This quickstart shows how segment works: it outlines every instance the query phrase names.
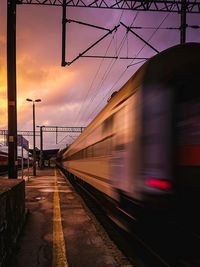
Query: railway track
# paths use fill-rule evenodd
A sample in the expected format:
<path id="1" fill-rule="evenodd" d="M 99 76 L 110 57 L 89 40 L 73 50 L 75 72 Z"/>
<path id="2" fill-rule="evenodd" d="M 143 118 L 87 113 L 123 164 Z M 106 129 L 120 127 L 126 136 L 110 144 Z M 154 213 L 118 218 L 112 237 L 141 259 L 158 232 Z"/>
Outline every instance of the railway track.
<path id="1" fill-rule="evenodd" d="M 108 202 L 108 199 L 102 197 L 102 194 L 81 180 L 77 179 L 75 180 L 71 177 L 67 176 L 69 180 L 85 201 L 87 206 L 91 210 L 98 220 L 103 226 L 112 240 L 113 240 L 134 266 L 162 267 L 166 266 L 175 267 L 200 267 L 200 241 L 199 234 L 194 233 L 191 228 L 187 228 L 183 223 L 176 221 L 171 217 L 164 216 L 151 218 L 152 214 L 144 218 L 142 222 L 138 220 L 115 205 L 115 202 Z"/>
<path id="2" fill-rule="evenodd" d="M 138 223 L 136 219 L 123 211 L 119 208 L 116 208 L 115 203 L 111 202 L 107 202 L 106 198 L 102 198 L 101 194 L 86 184 L 82 181 L 78 179 L 74 180 L 73 178 L 68 176 L 67 178 L 72 184 L 84 200 L 87 206 L 92 212 L 107 232 L 110 237 L 116 244 L 133 265 L 133 266 L 142 267 L 146 266 L 151 267 L 166 267 L 170 266 L 166 260 L 159 255 L 155 249 L 150 246 L 138 232 Z"/>

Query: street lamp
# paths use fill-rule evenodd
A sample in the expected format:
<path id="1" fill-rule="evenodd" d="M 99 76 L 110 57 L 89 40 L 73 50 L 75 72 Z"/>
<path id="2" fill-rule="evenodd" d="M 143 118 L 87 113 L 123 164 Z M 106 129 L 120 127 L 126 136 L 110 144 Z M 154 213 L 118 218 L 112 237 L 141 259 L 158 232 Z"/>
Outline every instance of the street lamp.
<path id="1" fill-rule="evenodd" d="M 33 103 L 33 176 L 36 176 L 36 157 L 35 142 L 35 102 L 41 102 L 41 99 L 39 99 L 33 100 L 28 98 L 25 100 Z"/>

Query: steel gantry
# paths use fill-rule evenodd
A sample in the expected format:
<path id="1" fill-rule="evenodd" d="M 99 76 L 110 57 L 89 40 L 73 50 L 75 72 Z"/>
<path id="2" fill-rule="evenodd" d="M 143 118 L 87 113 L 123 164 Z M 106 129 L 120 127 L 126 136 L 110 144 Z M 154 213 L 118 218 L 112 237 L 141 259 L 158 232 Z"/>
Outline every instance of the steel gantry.
<path id="1" fill-rule="evenodd" d="M 35 131 L 35 136 L 40 137 L 40 166 L 42 166 L 43 160 L 43 147 L 44 139 L 43 134 L 44 132 L 49 133 L 55 133 L 56 135 L 56 144 L 58 144 L 58 133 L 74 133 L 78 134 L 82 133 L 85 128 L 86 127 L 82 127 L 58 126 L 36 126 L 41 129 L 39 131 Z M 16 139 L 18 140 L 17 145 L 19 145 L 19 140 L 24 139 L 23 137 L 26 136 L 32 136 L 34 135 L 33 131 L 27 130 L 19 130 L 17 133 L 18 138 Z M 7 145 L 8 143 L 8 130 L 0 130 L 0 136 L 2 136 L 3 145 Z"/>
<path id="2" fill-rule="evenodd" d="M 70 7 L 92 8 L 113 9 L 129 10 L 142 11 L 148 11 L 171 12 L 176 12 L 180 13 L 182 9 L 182 5 L 183 1 L 181 0 L 124 0 L 92 0 L 88 1 L 82 0 L 66 0 L 65 6 Z M 42 5 L 59 6 L 63 6 L 64 0 L 17 0 L 17 4 L 25 4 Z M 186 12 L 191 13 L 200 13 L 200 1 L 196 0 L 190 0 L 186 2 Z"/>
<path id="3" fill-rule="evenodd" d="M 179 13 L 181 18 L 180 29 L 181 36 L 179 42 L 184 43 L 186 39 L 186 30 L 187 26 L 186 21 L 186 13 L 200 13 L 200 0 L 127 0 L 56 0 L 7 0 L 7 81 L 8 87 L 7 91 L 8 99 L 8 158 L 9 169 L 8 178 L 17 178 L 17 124 L 16 79 L 16 6 L 25 5 L 33 5 L 60 6 L 62 9 L 62 60 L 61 66 L 69 65 L 73 62 L 65 62 L 65 55 L 66 31 L 66 24 L 68 22 L 66 15 L 66 8 L 68 7 L 112 9 L 139 11 L 168 12 Z M 112 34 L 112 29 L 107 32 Z M 127 26 L 123 25 L 129 30 L 131 29 Z M 100 41 L 99 39 L 92 47 Z"/>

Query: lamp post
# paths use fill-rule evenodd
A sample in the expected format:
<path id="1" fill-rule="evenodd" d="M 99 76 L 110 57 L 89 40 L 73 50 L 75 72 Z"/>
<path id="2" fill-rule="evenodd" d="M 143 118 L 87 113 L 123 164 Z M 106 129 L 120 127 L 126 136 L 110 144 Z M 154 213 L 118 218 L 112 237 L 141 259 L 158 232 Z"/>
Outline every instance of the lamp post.
<path id="1" fill-rule="evenodd" d="M 28 98 L 25 100 L 33 103 L 33 176 L 36 176 L 36 157 L 35 142 L 35 102 L 41 102 L 41 99 L 39 99 L 33 100 Z"/>

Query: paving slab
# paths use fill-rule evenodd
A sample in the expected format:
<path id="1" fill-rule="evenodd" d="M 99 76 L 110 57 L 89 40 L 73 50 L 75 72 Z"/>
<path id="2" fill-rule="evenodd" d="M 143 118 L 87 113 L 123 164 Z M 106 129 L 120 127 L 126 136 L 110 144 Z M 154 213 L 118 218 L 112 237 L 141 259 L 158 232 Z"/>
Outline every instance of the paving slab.
<path id="1" fill-rule="evenodd" d="M 26 181 L 26 207 L 29 211 L 26 223 L 12 258 L 8 267 L 34 267 L 38 266 L 47 267 L 51 266 L 64 267 L 68 266 L 73 267 L 126 267 L 132 266 L 126 258 L 109 238 L 104 230 L 90 211 L 89 211 L 81 197 L 77 194 L 69 182 L 60 171 L 53 169 L 46 169 L 37 172 L 36 178 L 31 176 Z"/>

